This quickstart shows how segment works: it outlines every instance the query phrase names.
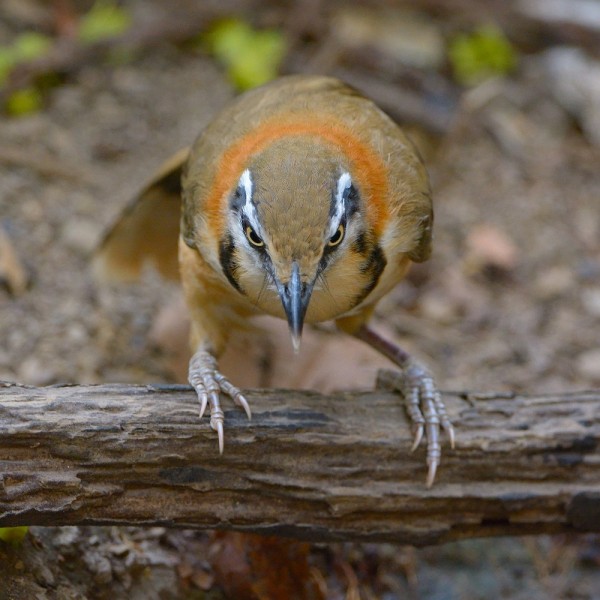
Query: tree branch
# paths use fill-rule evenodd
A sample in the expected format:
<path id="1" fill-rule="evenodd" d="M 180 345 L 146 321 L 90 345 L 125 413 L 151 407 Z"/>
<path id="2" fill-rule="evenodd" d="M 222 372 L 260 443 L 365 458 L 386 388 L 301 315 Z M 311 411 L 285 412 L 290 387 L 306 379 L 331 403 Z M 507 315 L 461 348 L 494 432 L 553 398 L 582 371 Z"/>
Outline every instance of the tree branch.
<path id="1" fill-rule="evenodd" d="M 188 386 L 143 386 L 113 385 L 34 388 L 8 384 L 0 388 L 0 525 L 124 524 L 219 528 L 287 535 L 310 540 L 373 540 L 423 545 L 474 536 L 600 530 L 600 391 L 548 395 L 476 394 L 446 393 L 445 402 L 457 429 L 457 449 L 445 449 L 437 482 L 431 490 L 425 488 L 424 448 L 408 455 L 411 434 L 398 395 L 388 390 L 394 376 L 385 371 L 380 378 L 383 388 L 371 392 L 322 395 L 304 391 L 255 391 L 248 394 L 255 415 L 250 423 L 238 409 L 226 410 L 226 452 L 219 457 L 216 438 L 205 419 L 199 423 L 197 401 Z"/>

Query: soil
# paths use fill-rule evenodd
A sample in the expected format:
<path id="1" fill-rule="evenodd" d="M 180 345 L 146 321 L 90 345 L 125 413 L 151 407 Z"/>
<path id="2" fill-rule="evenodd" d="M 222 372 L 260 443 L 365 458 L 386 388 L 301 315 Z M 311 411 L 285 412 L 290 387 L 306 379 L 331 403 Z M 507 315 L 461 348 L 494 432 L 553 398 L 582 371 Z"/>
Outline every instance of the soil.
<path id="1" fill-rule="evenodd" d="M 375 324 L 432 366 L 442 389 L 554 391 L 597 387 L 600 382 L 600 149 L 591 144 L 541 83 L 534 60 L 508 81 L 496 80 L 464 96 L 450 129 L 442 138 L 414 131 L 426 157 L 434 188 L 436 215 L 434 253 L 430 262 L 420 266 L 379 305 Z M 28 289 L 19 295 L 0 288 L 0 379 L 38 385 L 62 383 L 185 381 L 187 349 L 178 288 L 149 271 L 137 286 L 100 285 L 91 277 L 90 258 L 107 226 L 164 159 L 188 144 L 234 92 L 213 60 L 165 45 L 126 65 L 91 65 L 53 91 L 47 107 L 36 115 L 0 121 L 0 150 L 21 151 L 21 160 L 0 161 L 0 223 L 29 278 Z M 311 547 L 310 559 L 328 586 L 327 598 L 600 598 L 600 542 L 597 537 L 476 540 L 431 549 L 351 544 Z M 87 527 L 34 529 L 17 548 L 0 542 L 0 598 L 222 598 L 208 556 L 216 541 L 204 532 Z M 272 325 L 271 360 L 261 361 L 263 345 L 251 341 L 254 358 L 232 374 L 237 384 L 322 388 L 371 386 L 376 369 L 387 364 L 370 351 L 327 330 L 310 332 L 300 356 L 294 360 L 285 329 Z M 225 361 L 231 374 L 240 350 Z M 57 169 L 42 166 L 49 157 Z"/>

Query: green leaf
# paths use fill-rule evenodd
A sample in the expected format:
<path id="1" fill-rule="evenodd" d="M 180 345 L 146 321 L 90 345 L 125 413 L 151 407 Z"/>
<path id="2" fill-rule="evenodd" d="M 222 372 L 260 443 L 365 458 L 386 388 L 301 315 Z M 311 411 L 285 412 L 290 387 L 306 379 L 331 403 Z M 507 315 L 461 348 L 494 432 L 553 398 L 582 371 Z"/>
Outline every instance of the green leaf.
<path id="1" fill-rule="evenodd" d="M 17 63 L 16 57 L 14 51 L 11 47 L 0 47 L 0 86 L 3 85 L 11 71 Z"/>
<path id="2" fill-rule="evenodd" d="M 0 528 L 0 540 L 16 545 L 20 544 L 26 535 L 29 528 L 26 526 L 20 526 L 18 527 L 14 527 Z"/>
<path id="3" fill-rule="evenodd" d="M 501 30 L 491 24 L 481 27 L 469 34 L 462 34 L 453 39 L 449 46 L 449 57 L 456 80 L 465 85 L 475 85 L 491 77 L 508 74 L 514 70 L 517 64 L 517 53 Z"/>
<path id="4" fill-rule="evenodd" d="M 26 32 L 17 37 L 11 46 L 4 46 L 0 47 L 0 86 L 3 85 L 12 70 L 18 63 L 23 62 L 37 58 L 46 54 L 52 44 L 51 39 L 44 35 L 33 32 Z"/>
<path id="5" fill-rule="evenodd" d="M 282 34 L 274 30 L 255 30 L 250 25 L 243 21 L 235 19 L 227 19 L 219 22 L 208 32 L 204 38 L 210 52 L 226 67 L 228 76 L 234 85 L 242 91 L 262 84 L 276 77 L 286 51 L 286 43 Z"/>
<path id="6" fill-rule="evenodd" d="M 18 64 L 39 58 L 47 54 L 52 45 L 52 39 L 39 33 L 30 31 L 19 35 L 10 47 L 0 47 L 0 87 L 4 84 L 12 71 Z M 14 92 L 7 100 L 4 107 L 7 113 L 13 116 L 21 116 L 38 111 L 42 105 L 42 95 L 34 86 Z"/>
<path id="7" fill-rule="evenodd" d="M 34 32 L 25 32 L 17 37 L 14 42 L 12 48 L 15 54 L 15 57 L 18 62 L 22 62 L 36 59 L 46 54 L 52 45 L 51 39 L 45 35 Z"/>
<path id="8" fill-rule="evenodd" d="M 6 101 L 6 110 L 9 115 L 14 116 L 23 116 L 39 111 L 43 104 L 42 95 L 36 88 L 28 87 L 14 92 Z"/>
<path id="9" fill-rule="evenodd" d="M 78 30 L 78 35 L 81 41 L 85 43 L 92 43 L 100 40 L 118 36 L 126 31 L 131 26 L 131 18 L 128 12 L 109 0 L 98 0 L 86 15 L 81 18 Z"/>

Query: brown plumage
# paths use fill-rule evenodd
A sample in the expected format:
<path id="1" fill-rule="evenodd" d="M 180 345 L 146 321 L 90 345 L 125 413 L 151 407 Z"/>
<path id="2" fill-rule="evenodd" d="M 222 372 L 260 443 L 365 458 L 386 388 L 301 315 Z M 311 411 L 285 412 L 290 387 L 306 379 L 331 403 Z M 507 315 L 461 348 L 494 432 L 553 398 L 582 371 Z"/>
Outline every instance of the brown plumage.
<path id="1" fill-rule="evenodd" d="M 375 104 L 334 78 L 292 75 L 242 95 L 216 116 L 190 149 L 179 152 L 127 210 L 107 236 L 96 260 L 99 271 L 129 277 L 136 274 L 145 260 L 152 261 L 164 275 L 173 275 L 175 237 L 173 216 L 179 212 L 178 193 L 183 197 L 179 243 L 179 268 L 192 324 L 191 339 L 193 352 L 189 376 L 204 409 L 210 404 L 212 428 L 217 429 L 222 452 L 224 415 L 220 405 L 220 393 L 229 395 L 251 415 L 243 394 L 219 373 L 216 360 L 226 346 L 230 330 L 245 327 L 248 317 L 265 313 L 287 319 L 294 344 L 298 344 L 304 323 L 334 319 L 340 329 L 374 346 L 404 370 L 406 404 L 415 428 L 415 447 L 426 429 L 430 485 L 440 460 L 439 427 L 446 429 L 453 444 L 453 430 L 430 374 L 400 349 L 382 339 L 366 326 L 375 304 L 401 280 L 412 262 L 427 260 L 431 249 L 432 204 L 427 174 L 418 153 L 399 128 Z M 176 185 L 181 171 L 181 190 Z"/>

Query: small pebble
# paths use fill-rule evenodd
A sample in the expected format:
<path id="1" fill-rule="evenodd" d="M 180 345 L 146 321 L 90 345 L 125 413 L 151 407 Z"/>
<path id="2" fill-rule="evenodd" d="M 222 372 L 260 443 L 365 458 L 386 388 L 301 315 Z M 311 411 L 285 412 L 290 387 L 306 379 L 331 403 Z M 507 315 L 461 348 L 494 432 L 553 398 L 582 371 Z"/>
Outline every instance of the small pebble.
<path id="1" fill-rule="evenodd" d="M 93 573 L 93 579 L 95 583 L 100 585 L 109 583 L 113 580 L 112 567 L 110 561 L 99 553 L 92 551 L 84 552 L 83 559 L 89 571 Z"/>
<path id="2" fill-rule="evenodd" d="M 546 270 L 539 275 L 534 282 L 534 289 L 537 296 L 541 299 L 548 299 L 562 295 L 572 289 L 575 284 L 575 277 L 572 269 L 561 266 L 555 266 Z"/>
<path id="3" fill-rule="evenodd" d="M 432 294 L 426 294 L 419 300 L 420 312 L 424 317 L 439 323 L 447 324 L 455 322 L 458 317 L 458 308 L 455 302 L 447 297 L 439 297 Z"/>
<path id="4" fill-rule="evenodd" d="M 46 564 L 35 565 L 32 569 L 32 573 L 36 581 L 40 584 L 45 587 L 51 587 L 55 586 L 56 582 L 55 577 L 51 570 Z"/>
<path id="5" fill-rule="evenodd" d="M 80 532 L 78 527 L 72 526 L 65 526 L 60 528 L 54 538 L 53 542 L 56 547 L 61 547 L 61 551 L 65 548 L 74 548 L 75 543 L 77 542 L 80 536 Z"/>
<path id="6" fill-rule="evenodd" d="M 89 255 L 96 246 L 98 242 L 100 230 L 98 225 L 90 220 L 79 218 L 72 218 L 64 224 L 61 234 L 62 240 L 68 248 L 80 254 Z"/>

